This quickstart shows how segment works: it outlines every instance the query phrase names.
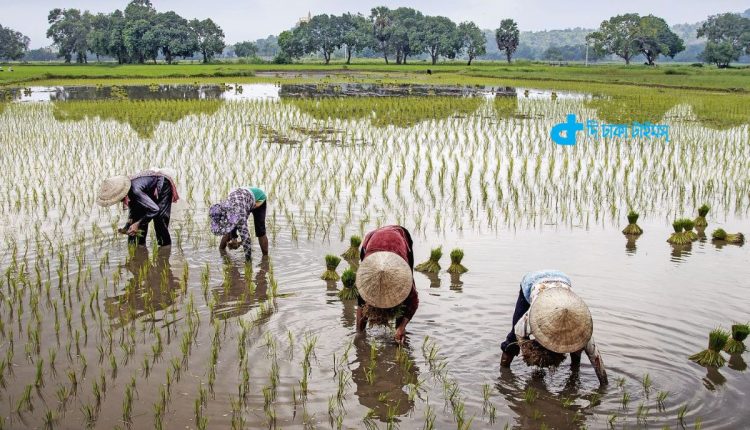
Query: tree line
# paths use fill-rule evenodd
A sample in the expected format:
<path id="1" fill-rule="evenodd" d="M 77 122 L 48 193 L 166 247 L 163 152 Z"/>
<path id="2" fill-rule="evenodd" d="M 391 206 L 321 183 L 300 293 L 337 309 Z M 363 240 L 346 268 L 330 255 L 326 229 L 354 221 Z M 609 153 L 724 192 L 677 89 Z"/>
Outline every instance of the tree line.
<path id="1" fill-rule="evenodd" d="M 189 58 L 200 52 L 204 62 L 208 62 L 217 54 L 221 53 L 225 45 L 223 30 L 210 19 L 201 20 L 197 19 L 187 20 L 173 11 L 157 12 L 150 0 L 132 0 L 123 11 L 119 10 L 107 14 L 103 13 L 94 14 L 76 9 L 54 9 L 49 12 L 47 36 L 52 39 L 58 51 L 58 56 L 64 58 L 65 62 L 87 63 L 89 53 L 99 56 L 113 57 L 119 63 L 143 63 L 147 61 L 155 62 L 160 53 L 168 64 L 178 57 Z"/>

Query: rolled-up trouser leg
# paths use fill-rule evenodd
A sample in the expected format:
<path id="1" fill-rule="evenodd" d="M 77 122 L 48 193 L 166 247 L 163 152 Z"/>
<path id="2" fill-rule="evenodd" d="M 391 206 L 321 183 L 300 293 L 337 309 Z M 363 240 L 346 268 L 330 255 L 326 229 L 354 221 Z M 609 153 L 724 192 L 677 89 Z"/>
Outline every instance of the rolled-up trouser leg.
<path id="1" fill-rule="evenodd" d="M 506 337 L 506 339 L 501 345 L 501 349 L 505 352 L 513 356 L 518 355 L 520 351 L 520 349 L 517 343 L 517 339 L 514 328 L 517 323 L 529 309 L 530 305 L 525 298 L 521 289 L 518 297 L 512 321 L 512 326 L 510 331 Z"/>

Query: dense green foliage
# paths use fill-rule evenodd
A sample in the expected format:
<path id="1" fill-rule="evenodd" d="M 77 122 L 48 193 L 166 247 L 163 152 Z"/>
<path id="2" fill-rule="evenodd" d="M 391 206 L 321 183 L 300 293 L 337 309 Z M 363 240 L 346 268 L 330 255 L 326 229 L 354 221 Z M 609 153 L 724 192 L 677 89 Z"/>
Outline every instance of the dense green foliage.
<path id="1" fill-rule="evenodd" d="M 29 42 L 29 38 L 21 33 L 10 28 L 4 27 L 0 24 L 0 59 L 16 60 L 22 58 L 28 49 Z"/>
<path id="2" fill-rule="evenodd" d="M 495 32 L 495 40 L 500 51 L 504 51 L 508 63 L 510 63 L 513 55 L 518 47 L 520 39 L 520 34 L 516 23 L 511 19 L 504 19 L 501 23 L 500 27 Z"/>
<path id="3" fill-rule="evenodd" d="M 701 55 L 701 59 L 706 62 L 716 64 L 719 68 L 724 68 L 728 66 L 730 62 L 738 60 L 740 56 L 744 53 L 750 54 L 750 19 L 737 14 L 727 13 L 713 16 L 712 16 L 698 29 L 697 33 L 698 37 L 705 37 L 708 41 L 704 51 Z"/>
<path id="4" fill-rule="evenodd" d="M 204 62 L 208 62 L 217 54 L 221 53 L 224 47 L 224 32 L 210 19 L 199 20 L 195 19 L 189 21 L 172 11 L 161 13 L 156 11 L 149 0 L 132 0 L 123 11 L 117 10 L 109 14 L 99 13 L 94 15 L 88 11 L 81 12 L 77 9 L 63 9 L 57 8 L 50 11 L 48 18 L 49 26 L 47 36 L 52 39 L 58 50 L 58 56 L 64 58 L 66 63 L 70 63 L 75 55 L 76 63 L 87 63 L 89 51 L 98 56 L 107 56 L 116 59 L 118 63 L 143 63 L 150 60 L 155 62 L 160 53 L 167 63 L 172 63 L 176 57 L 192 57 L 196 52 L 201 54 Z"/>
<path id="5" fill-rule="evenodd" d="M 680 37 L 674 33 L 663 19 L 652 15 L 642 17 L 634 13 L 615 16 L 602 22 L 598 31 L 591 33 L 587 38 L 593 45 L 597 52 L 609 54 L 613 54 L 624 59 L 626 64 L 630 64 L 631 59 L 638 54 L 642 54 L 646 59 L 647 64 L 652 65 L 659 55 L 672 57 L 685 49 L 684 43 Z"/>

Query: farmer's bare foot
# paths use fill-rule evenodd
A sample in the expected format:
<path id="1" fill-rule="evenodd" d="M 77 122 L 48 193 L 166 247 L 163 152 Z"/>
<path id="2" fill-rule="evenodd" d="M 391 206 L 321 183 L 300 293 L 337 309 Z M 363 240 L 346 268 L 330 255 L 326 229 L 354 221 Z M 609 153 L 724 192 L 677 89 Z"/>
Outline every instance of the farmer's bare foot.
<path id="1" fill-rule="evenodd" d="M 507 353 L 508 352 L 503 352 L 501 357 L 501 361 L 500 363 L 501 367 L 506 367 L 506 368 L 510 367 L 511 364 L 513 360 L 514 356 Z"/>

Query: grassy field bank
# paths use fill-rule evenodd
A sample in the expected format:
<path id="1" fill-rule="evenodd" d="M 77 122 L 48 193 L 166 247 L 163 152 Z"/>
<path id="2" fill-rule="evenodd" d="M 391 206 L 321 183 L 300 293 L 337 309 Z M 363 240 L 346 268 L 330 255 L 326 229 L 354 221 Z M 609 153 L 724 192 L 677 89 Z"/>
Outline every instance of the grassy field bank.
<path id="1" fill-rule="evenodd" d="M 712 66 L 696 67 L 688 65 L 661 65 L 657 67 L 638 65 L 627 66 L 610 64 L 585 66 L 580 64 L 553 66 L 542 63 L 521 62 L 510 64 L 497 62 L 476 64 L 471 66 L 455 63 L 432 65 L 421 63 L 402 65 L 387 65 L 380 63 L 358 63 L 349 65 L 304 63 L 291 65 L 222 63 L 218 64 L 136 65 L 98 64 L 79 65 L 45 64 L 13 65 L 14 72 L 0 72 L 0 86 L 7 86 L 146 83 L 225 82 L 230 78 L 234 82 L 259 82 L 342 81 L 402 83 L 465 84 L 506 85 L 526 81 L 576 84 L 634 85 L 639 86 L 733 92 L 750 91 L 750 68 L 725 69 L 720 70 Z"/>

